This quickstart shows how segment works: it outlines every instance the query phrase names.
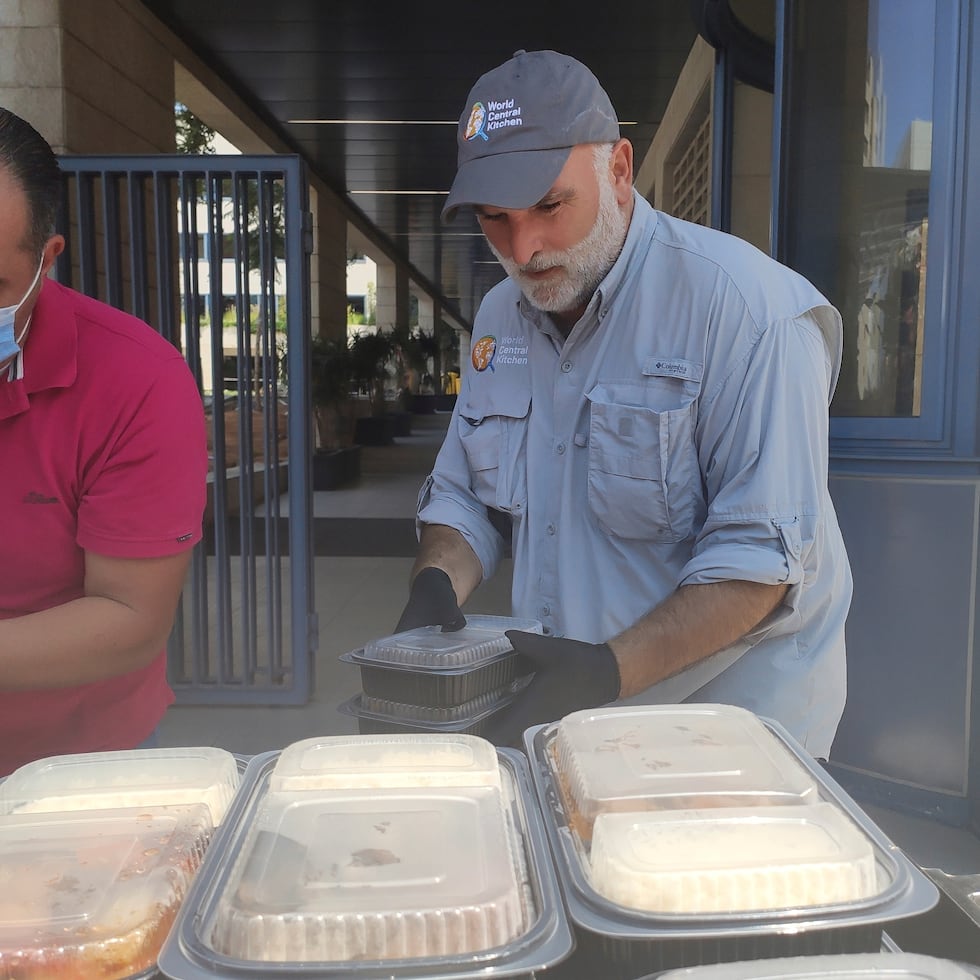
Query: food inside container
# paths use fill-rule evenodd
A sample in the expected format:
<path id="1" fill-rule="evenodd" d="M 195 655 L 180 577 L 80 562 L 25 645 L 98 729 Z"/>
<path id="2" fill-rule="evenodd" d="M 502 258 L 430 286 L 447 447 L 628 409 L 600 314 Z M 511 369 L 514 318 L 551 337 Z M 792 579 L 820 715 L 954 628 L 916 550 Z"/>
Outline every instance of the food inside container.
<path id="1" fill-rule="evenodd" d="M 521 865 L 496 786 L 473 786 L 435 788 L 269 793 L 257 815 L 209 929 L 209 943 L 217 952 L 240 960 L 266 962 L 355 961 L 475 953 L 503 945 L 525 931 L 529 917 Z"/>
<path id="2" fill-rule="evenodd" d="M 558 722 L 529 729 L 524 739 L 571 920 L 577 928 L 578 953 L 588 974 L 624 979 L 677 967 L 810 954 L 870 952 L 881 949 L 883 929 L 889 922 L 925 913 L 936 903 L 937 890 L 776 722 L 760 719 L 742 709 L 712 703 L 653 706 L 622 706 L 575 713 Z"/>
<path id="3" fill-rule="evenodd" d="M 567 957 L 573 945 L 530 782 L 527 760 L 521 753 L 466 736 L 421 733 L 416 735 L 335 736 L 294 743 L 282 751 L 252 757 L 221 834 L 211 848 L 158 958 L 162 974 L 175 980 L 205 980 L 212 976 L 292 980 L 338 977 L 366 980 L 396 976 L 466 980 L 539 975 Z"/>
<path id="4" fill-rule="evenodd" d="M 496 616 L 470 615 L 463 630 L 445 633 L 437 626 L 422 627 L 378 639 L 360 649 L 341 656 L 340 660 L 360 666 L 363 691 L 367 696 L 424 706 L 447 706 L 458 705 L 492 691 L 498 690 L 517 679 L 520 660 L 505 635 L 506 630 L 514 629 L 540 633 L 543 627 L 539 621 Z"/>
<path id="5" fill-rule="evenodd" d="M 856 903 L 880 893 L 872 845 L 864 833 L 840 810 L 827 802 L 810 805 L 600 814 L 595 820 L 590 859 L 591 880 L 595 891 L 616 904 L 657 913 L 704 914 L 786 909 Z"/>
<path id="6" fill-rule="evenodd" d="M 177 807 L 5 815 L 0 822 L 0 974 L 20 980 L 75 980 L 79 978 L 122 980 L 152 969 L 192 877 L 196 873 L 213 831 L 208 807 L 201 805 Z"/>
<path id="7" fill-rule="evenodd" d="M 367 736 L 326 736 L 301 740 L 286 747 L 279 756 L 269 781 L 269 793 L 311 790 L 395 789 L 424 787 L 485 786 L 500 787 L 499 765 L 494 747 L 484 740 L 463 734 L 446 735 L 406 734 Z"/>
<path id="8" fill-rule="evenodd" d="M 360 734 L 383 734 L 401 732 L 457 733 L 482 736 L 494 715 L 512 702 L 521 685 L 519 681 L 499 690 L 491 691 L 458 705 L 438 706 L 417 705 L 359 694 L 338 706 L 340 712 L 357 717 Z"/>
<path id="9" fill-rule="evenodd" d="M 600 813 L 682 809 L 699 809 L 728 806 L 799 804 L 817 798 L 817 783 L 790 752 L 772 737 L 760 720 L 744 709 L 726 705 L 660 705 L 652 706 L 602 708 L 571 713 L 559 721 L 551 749 L 551 761 L 571 825 L 583 842 L 591 839 L 593 822 Z"/>
<path id="10" fill-rule="evenodd" d="M 213 825 L 219 825 L 240 782 L 240 775 L 236 758 L 225 750 L 212 747 L 179 747 L 100 752 L 49 757 L 26 764 L 10 775 L 0 786 L 0 813 L 64 812 L 135 807 L 204 804 L 208 807 Z"/>

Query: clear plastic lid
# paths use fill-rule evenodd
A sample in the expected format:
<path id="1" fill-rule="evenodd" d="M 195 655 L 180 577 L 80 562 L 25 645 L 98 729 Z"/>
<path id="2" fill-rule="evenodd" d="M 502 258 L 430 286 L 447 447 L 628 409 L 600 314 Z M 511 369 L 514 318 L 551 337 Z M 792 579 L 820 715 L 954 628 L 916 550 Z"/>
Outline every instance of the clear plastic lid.
<path id="1" fill-rule="evenodd" d="M 443 632 L 439 626 L 426 626 L 377 639 L 356 652 L 357 659 L 377 664 L 386 664 L 430 670 L 451 669 L 476 666 L 510 651 L 514 648 L 504 634 L 511 629 L 539 633 L 543 630 L 540 621 L 488 615 L 468 615 L 465 628 L 454 632 Z"/>
<path id="2" fill-rule="evenodd" d="M 154 967 L 161 946 L 170 929 L 190 881 L 200 864 L 213 830 L 207 806 L 111 810 L 75 814 L 49 813 L 4 816 L 0 823 L 0 960 L 4 976 L 33 977 L 97 977 L 108 980 L 132 977 Z"/>
<path id="3" fill-rule="evenodd" d="M 905 952 L 883 952 L 877 953 L 833 954 L 767 959 L 694 967 L 655 974 L 662 980 L 790 980 L 797 978 L 808 980 L 918 980 L 975 980 L 977 974 L 949 960 Z"/>
<path id="4" fill-rule="evenodd" d="M 595 819 L 591 851 L 591 879 L 596 892 L 618 905 L 659 913 L 704 914 L 802 908 L 857 903 L 880 893 L 872 844 L 856 824 L 829 802 L 809 805 L 602 814 Z"/>
<path id="5" fill-rule="evenodd" d="M 316 737 L 292 743 L 283 750 L 270 777 L 270 793 L 311 790 L 335 789 L 339 790 L 430 787 L 500 786 L 500 776 L 496 750 L 490 742 L 475 736 L 457 733 L 394 733 L 383 735 L 332 736 Z"/>
<path id="6" fill-rule="evenodd" d="M 257 814 L 211 921 L 203 926 L 210 946 L 219 953 L 244 961 L 295 963 L 425 957 L 477 952 L 506 944 L 526 930 L 529 919 L 521 864 L 508 828 L 501 792 L 492 786 L 363 792 L 269 793 Z"/>
<path id="7" fill-rule="evenodd" d="M 569 714 L 558 723 L 552 759 L 565 800 L 570 824 L 587 841 L 594 820 L 600 812 L 709 807 L 732 805 L 798 803 L 817 797 L 816 781 L 750 711 L 729 705 L 656 705 L 588 710 Z"/>
<path id="8" fill-rule="evenodd" d="M 205 803 L 208 807 L 215 827 L 221 822 L 240 781 L 239 765 L 231 753 L 214 747 L 148 749 L 55 756 L 29 763 L 12 773 L 0 786 L 0 813 L 52 812 Z"/>

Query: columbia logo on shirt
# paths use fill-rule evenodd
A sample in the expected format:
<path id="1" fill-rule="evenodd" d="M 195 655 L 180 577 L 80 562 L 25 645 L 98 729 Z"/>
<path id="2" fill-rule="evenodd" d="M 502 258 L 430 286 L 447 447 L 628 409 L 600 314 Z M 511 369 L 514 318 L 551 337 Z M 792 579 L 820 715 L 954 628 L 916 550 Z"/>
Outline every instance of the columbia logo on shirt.
<path id="1" fill-rule="evenodd" d="M 23 503 L 28 504 L 37 504 L 46 505 L 57 504 L 60 502 L 57 497 L 49 496 L 36 491 L 30 491 L 23 497 Z"/>

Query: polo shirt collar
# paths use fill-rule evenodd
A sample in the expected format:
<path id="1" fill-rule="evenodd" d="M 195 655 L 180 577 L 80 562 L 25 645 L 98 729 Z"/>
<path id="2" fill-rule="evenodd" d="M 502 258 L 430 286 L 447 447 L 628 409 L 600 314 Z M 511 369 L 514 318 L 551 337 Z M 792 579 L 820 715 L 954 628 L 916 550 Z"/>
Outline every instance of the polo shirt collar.
<path id="1" fill-rule="evenodd" d="M 78 331 L 71 291 L 53 281 L 46 279 L 32 314 L 31 326 L 22 352 L 18 357 L 22 370 L 16 380 L 0 380 L 0 419 L 13 417 L 30 409 L 30 395 L 44 390 L 71 387 L 77 376 L 77 355 Z"/>

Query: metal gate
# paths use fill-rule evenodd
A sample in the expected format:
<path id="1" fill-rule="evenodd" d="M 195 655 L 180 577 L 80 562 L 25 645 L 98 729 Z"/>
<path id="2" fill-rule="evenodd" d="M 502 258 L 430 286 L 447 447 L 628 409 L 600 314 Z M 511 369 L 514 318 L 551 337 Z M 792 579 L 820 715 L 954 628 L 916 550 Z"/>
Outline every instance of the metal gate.
<path id="1" fill-rule="evenodd" d="M 298 704 L 309 699 L 317 631 L 313 602 L 311 454 L 312 446 L 309 376 L 311 226 L 303 161 L 293 156 L 162 156 L 60 157 L 66 190 L 60 227 L 69 243 L 55 270 L 59 281 L 144 319 L 183 352 L 198 382 L 208 418 L 210 467 L 204 541 L 196 548 L 169 645 L 169 677 L 180 704 Z"/>

